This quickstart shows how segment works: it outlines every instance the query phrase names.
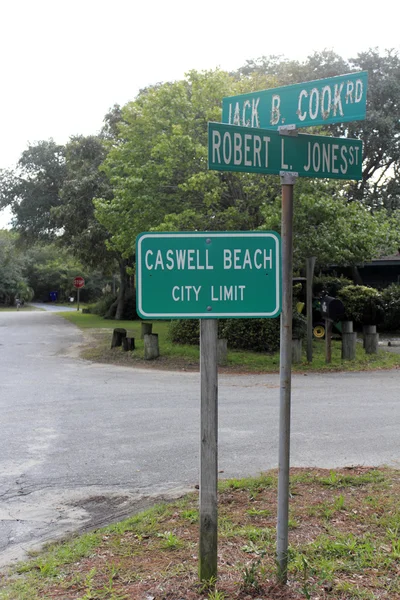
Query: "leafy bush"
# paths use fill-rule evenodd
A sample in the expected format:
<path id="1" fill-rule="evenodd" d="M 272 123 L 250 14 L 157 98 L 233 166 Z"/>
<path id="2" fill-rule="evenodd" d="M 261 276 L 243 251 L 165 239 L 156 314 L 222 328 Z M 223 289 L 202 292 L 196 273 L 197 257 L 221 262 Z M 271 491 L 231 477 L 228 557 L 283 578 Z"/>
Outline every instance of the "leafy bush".
<path id="1" fill-rule="evenodd" d="M 247 350 L 257 352 L 274 352 L 279 348 L 280 336 L 280 318 L 274 319 L 227 319 L 221 328 L 220 337 L 227 339 L 229 348 L 243 350 Z"/>
<path id="2" fill-rule="evenodd" d="M 352 285 L 343 288 L 339 291 L 338 296 L 342 301 L 345 307 L 345 313 L 344 320 L 351 320 L 357 325 L 376 325 L 382 323 L 384 316 L 384 305 L 381 293 L 375 289 L 366 286 Z"/>
<path id="3" fill-rule="evenodd" d="M 180 344 L 199 345 L 200 328 L 199 319 L 186 319 L 184 320 L 174 320 L 170 322 L 169 329 L 169 339 L 174 343 Z"/>
<path id="4" fill-rule="evenodd" d="M 383 328 L 387 331 L 400 331 L 400 284 L 393 284 L 381 291 L 384 304 L 385 313 L 384 315 Z"/>
<path id="5" fill-rule="evenodd" d="M 230 349 L 247 350 L 258 352 L 274 352 L 279 348 L 280 334 L 280 320 L 279 319 L 222 319 L 218 321 L 218 334 L 220 338 L 226 338 Z M 169 336 L 172 342 L 177 343 L 199 345 L 199 320 L 175 320 L 170 323 L 169 332 Z"/>
<path id="6" fill-rule="evenodd" d="M 323 276 L 314 277 L 313 284 L 313 292 L 314 296 L 319 297 L 324 291 L 328 295 L 336 298 L 341 290 L 345 287 L 350 286 L 354 283 L 351 280 L 344 277 L 338 277 L 325 275 L 321 275 Z"/>

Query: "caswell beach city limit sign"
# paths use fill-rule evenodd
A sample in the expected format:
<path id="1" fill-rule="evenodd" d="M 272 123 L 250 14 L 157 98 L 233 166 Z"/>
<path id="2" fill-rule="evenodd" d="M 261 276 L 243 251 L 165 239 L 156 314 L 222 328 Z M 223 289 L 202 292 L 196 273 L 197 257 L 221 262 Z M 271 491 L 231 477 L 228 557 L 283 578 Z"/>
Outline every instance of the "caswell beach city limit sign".
<path id="1" fill-rule="evenodd" d="M 143 233 L 138 236 L 136 244 L 137 268 L 137 312 L 142 319 L 198 318 L 203 319 L 228 318 L 272 318 L 278 316 L 281 310 L 281 251 L 279 234 L 269 231 L 254 232 L 203 232 Z"/>
<path id="2" fill-rule="evenodd" d="M 244 94 L 223 99 L 222 121 L 228 124 L 249 127 L 272 129 L 287 125 L 294 125 L 298 128 L 342 122 L 347 122 L 366 119 L 366 102 L 368 75 L 367 71 L 362 71 L 339 76 Z"/>

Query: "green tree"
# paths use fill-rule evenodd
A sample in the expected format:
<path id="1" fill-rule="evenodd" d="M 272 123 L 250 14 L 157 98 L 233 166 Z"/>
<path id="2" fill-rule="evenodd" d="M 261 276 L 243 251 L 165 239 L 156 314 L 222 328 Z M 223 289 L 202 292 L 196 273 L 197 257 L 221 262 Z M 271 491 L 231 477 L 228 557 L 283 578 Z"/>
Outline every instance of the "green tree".
<path id="1" fill-rule="evenodd" d="M 369 79 L 368 86 L 366 120 L 349 123 L 341 123 L 329 125 L 325 129 L 330 135 L 360 138 L 364 143 L 362 180 L 358 183 L 346 185 L 348 199 L 362 202 L 373 209 L 382 208 L 393 210 L 400 207 L 400 187 L 399 180 L 400 158 L 400 104 L 398 100 L 400 96 L 400 58 L 396 51 L 388 50 L 382 55 L 375 49 L 371 49 L 347 60 L 331 51 L 316 52 L 303 62 L 272 56 L 249 61 L 233 75 L 247 85 L 252 78 L 261 82 L 264 77 L 268 85 L 263 89 L 329 77 L 362 70 L 368 71 Z M 315 133 L 315 127 L 311 132 Z"/>
<path id="2" fill-rule="evenodd" d="M 116 319 L 122 319 L 127 295 L 132 294 L 127 268 L 132 265 L 129 259 L 125 257 L 110 243 L 110 235 L 107 228 L 102 225 L 95 217 L 93 199 L 100 196 L 110 202 L 113 198 L 113 191 L 107 176 L 104 171 L 100 171 L 99 167 L 106 158 L 107 150 L 104 139 L 113 140 L 113 130 L 119 117 L 118 110 L 116 106 L 106 118 L 104 135 L 98 136 L 77 136 L 72 138 L 66 147 L 66 173 L 60 193 L 61 204 L 53 209 L 52 214 L 62 232 L 59 238 L 59 243 L 68 249 L 86 265 L 92 268 L 101 268 L 107 273 L 113 273 L 118 267 L 119 277 L 118 295 L 115 305 L 110 309 L 110 313 L 115 314 Z"/>
<path id="3" fill-rule="evenodd" d="M 20 234 L 20 241 L 30 243 L 39 239 L 46 240 L 54 239 L 56 232 L 56 226 L 52 212 L 52 209 L 60 204 L 60 192 L 66 172 L 65 157 L 65 147 L 58 145 L 52 140 L 39 142 L 35 145 L 30 146 L 22 154 L 14 171 L 8 170 L 0 172 L 0 207 L 10 206 L 13 214 L 13 229 Z"/>
<path id="4" fill-rule="evenodd" d="M 112 244 L 127 256 L 133 255 L 136 234 L 154 228 L 169 229 L 203 229 L 210 230 L 233 229 L 254 229 L 262 224 L 260 207 L 268 197 L 273 198 L 278 191 L 277 179 L 244 174 L 218 173 L 207 170 L 207 127 L 209 121 L 220 121 L 222 96 L 233 94 L 235 82 L 228 74 L 217 70 L 203 73 L 191 71 L 185 80 L 156 86 L 142 91 L 136 100 L 123 107 L 118 142 L 113 141 L 103 167 L 113 187 L 114 197 L 111 201 L 101 197 L 96 202 L 96 216 L 112 233 Z"/>
<path id="5" fill-rule="evenodd" d="M 12 305 L 17 297 L 28 302 L 32 297 L 32 291 L 29 287 L 27 280 L 24 276 L 24 257 L 18 249 L 17 244 L 18 236 L 14 233 L 4 230 L 0 230 L 0 304 Z"/>
<path id="6" fill-rule="evenodd" d="M 295 184 L 293 235 L 293 246 L 294 268 L 298 270 L 304 268 L 306 257 L 317 256 L 317 267 L 332 265 L 348 265 L 355 266 L 359 263 L 393 251 L 398 247 L 398 214 L 388 217 L 385 211 L 378 211 L 375 215 L 364 206 L 355 202 L 349 204 L 343 196 L 335 183 L 322 181 L 318 183 L 303 181 Z M 265 207 L 263 228 L 280 231 L 281 215 L 281 202 L 278 198 L 274 205 Z"/>
<path id="7" fill-rule="evenodd" d="M 76 291 L 73 285 L 74 278 L 79 275 L 85 278 L 85 286 L 81 291 L 80 296 L 82 301 L 93 301 L 102 295 L 102 289 L 111 281 L 110 277 L 105 276 L 101 270 L 95 269 L 90 269 L 79 261 L 68 249 L 61 247 L 56 243 L 38 243 L 24 250 L 24 259 L 23 272 L 25 279 L 33 290 L 35 299 L 44 301 L 49 299 L 49 292 L 57 291 L 59 295 L 59 300 L 66 301 L 71 295 L 76 296 Z"/>

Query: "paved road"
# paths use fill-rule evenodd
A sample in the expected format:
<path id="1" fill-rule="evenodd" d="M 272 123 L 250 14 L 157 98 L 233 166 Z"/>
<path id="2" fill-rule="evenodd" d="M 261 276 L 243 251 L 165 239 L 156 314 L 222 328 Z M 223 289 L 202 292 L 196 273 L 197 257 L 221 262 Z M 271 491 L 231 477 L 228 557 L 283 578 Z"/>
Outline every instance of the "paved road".
<path id="1" fill-rule="evenodd" d="M 50 303 L 29 302 L 29 306 L 49 312 L 60 312 L 77 311 L 77 306 L 73 304 L 69 306 L 64 306 Z"/>
<path id="2" fill-rule="evenodd" d="M 176 495 L 197 483 L 199 452 L 199 375 L 195 373 L 176 373 L 93 364 L 76 358 L 82 336 L 79 330 L 55 314 L 40 311 L 28 312 L 0 312 L 0 564 L 8 563 L 39 542 L 79 529 L 111 521 L 149 504 L 155 497 Z M 355 464 L 373 465 L 388 464 L 400 466 L 399 431 L 400 413 L 399 370 L 372 373 L 293 376 L 292 465 L 331 467 Z M 221 376 L 219 380 L 219 468 L 225 477 L 252 475 L 277 465 L 279 382 L 277 375 L 257 376 Z"/>

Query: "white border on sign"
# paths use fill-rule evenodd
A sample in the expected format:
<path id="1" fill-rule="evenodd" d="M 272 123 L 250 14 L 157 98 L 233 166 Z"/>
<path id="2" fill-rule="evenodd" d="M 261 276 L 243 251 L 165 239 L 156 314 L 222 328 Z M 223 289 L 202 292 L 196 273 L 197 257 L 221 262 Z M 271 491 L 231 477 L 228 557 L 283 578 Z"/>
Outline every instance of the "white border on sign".
<path id="1" fill-rule="evenodd" d="M 138 297 L 138 308 L 140 314 L 149 318 L 172 318 L 176 319 L 185 318 L 211 318 L 266 317 L 271 318 L 279 314 L 280 306 L 280 273 L 281 267 L 280 263 L 279 242 L 279 238 L 275 232 L 262 232 L 252 233 L 241 232 L 233 233 L 227 232 L 219 233 L 213 232 L 189 233 L 172 232 L 159 234 L 155 233 L 148 233 L 141 235 L 137 245 L 137 275 Z M 179 237 L 183 238 L 206 237 L 227 237 L 231 238 L 260 237 L 270 237 L 275 241 L 276 265 L 276 296 L 275 300 L 276 307 L 274 311 L 270 312 L 255 312 L 251 313 L 247 312 L 227 313 L 204 312 L 194 313 L 184 313 L 180 315 L 176 313 L 148 313 L 142 310 L 142 257 L 141 248 L 142 240 L 150 238 L 156 239 L 175 238 Z"/>

